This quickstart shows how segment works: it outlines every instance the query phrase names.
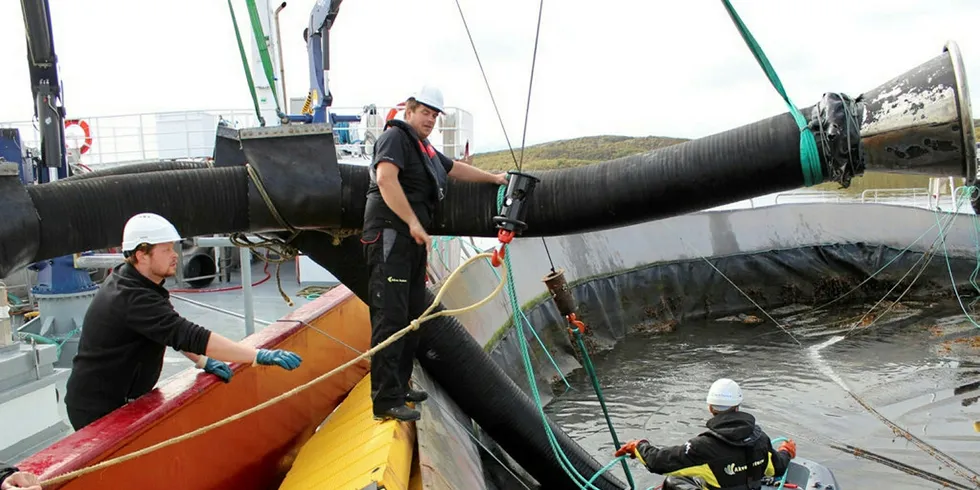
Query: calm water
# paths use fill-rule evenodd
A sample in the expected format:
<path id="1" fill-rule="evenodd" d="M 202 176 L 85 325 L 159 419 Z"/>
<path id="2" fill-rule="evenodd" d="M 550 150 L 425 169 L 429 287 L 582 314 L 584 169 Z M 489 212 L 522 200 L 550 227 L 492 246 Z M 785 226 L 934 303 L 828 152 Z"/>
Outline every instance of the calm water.
<path id="1" fill-rule="evenodd" d="M 842 489 L 870 488 L 909 489 L 941 488 L 936 484 L 828 447 L 832 443 L 856 446 L 959 482 L 965 482 L 940 462 L 905 439 L 895 437 L 889 428 L 849 396 L 831 376 L 837 377 L 884 416 L 974 470 L 980 471 L 980 435 L 972 426 L 980 417 L 979 390 L 965 385 L 980 381 L 980 341 L 973 346 L 962 341 L 980 333 L 965 317 L 955 299 L 950 303 L 901 303 L 873 325 L 811 355 L 805 348 L 824 343 L 840 332 L 840 319 L 863 315 L 872 305 L 843 306 L 835 315 L 814 315 L 805 311 L 775 315 L 802 342 L 803 348 L 773 323 L 749 324 L 711 320 L 685 323 L 670 334 L 635 334 L 612 350 L 592 357 L 620 440 L 646 438 L 657 444 L 680 444 L 703 430 L 708 416 L 704 400 L 708 386 L 718 377 L 731 377 L 741 384 L 745 397 L 742 409 L 752 413 L 771 437 L 789 436 L 797 441 L 798 455 L 816 460 L 832 468 Z M 573 389 L 551 403 L 546 410 L 569 434 L 603 463 L 612 459 L 613 445 L 596 397 L 584 370 L 578 370 L 568 379 Z M 634 479 L 640 489 L 659 484 L 663 477 L 649 473 L 635 461 L 630 464 Z M 621 467 L 613 472 L 625 482 Z"/>

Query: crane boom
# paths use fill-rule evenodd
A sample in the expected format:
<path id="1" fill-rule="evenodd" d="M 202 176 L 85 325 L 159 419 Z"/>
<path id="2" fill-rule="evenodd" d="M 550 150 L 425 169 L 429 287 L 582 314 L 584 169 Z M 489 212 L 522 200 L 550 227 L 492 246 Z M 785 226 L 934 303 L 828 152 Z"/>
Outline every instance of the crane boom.
<path id="1" fill-rule="evenodd" d="M 21 0 L 27 40 L 27 53 L 36 118 L 40 134 L 41 157 L 38 166 L 37 177 L 39 182 L 43 183 L 68 177 L 68 172 L 65 151 L 64 126 L 65 113 L 61 98 L 61 86 L 57 70 L 57 57 L 55 53 L 48 0 Z M 44 172 L 42 167 L 49 171 Z"/>

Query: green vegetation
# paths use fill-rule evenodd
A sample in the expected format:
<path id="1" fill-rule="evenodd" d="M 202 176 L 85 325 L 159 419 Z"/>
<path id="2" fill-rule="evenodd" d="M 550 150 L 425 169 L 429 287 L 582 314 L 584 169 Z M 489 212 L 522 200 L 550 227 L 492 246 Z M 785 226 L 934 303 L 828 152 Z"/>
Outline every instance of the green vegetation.
<path id="1" fill-rule="evenodd" d="M 610 160 L 634 154 L 646 152 L 687 141 L 687 139 L 651 136 L 643 137 L 635 137 L 603 135 L 556 141 L 527 147 L 524 153 L 522 168 L 529 170 L 546 170 L 573 167 Z M 926 188 L 928 184 L 928 177 L 872 172 L 866 172 L 863 176 L 855 178 L 848 189 L 843 192 L 858 194 L 867 189 L 882 188 Z M 499 171 L 515 169 L 514 161 L 509 150 L 474 154 L 474 164 L 482 169 Z M 839 186 L 832 182 L 814 186 L 813 190 L 838 190 Z M 520 160 L 520 152 L 517 148 L 514 155 Z M 976 120 L 975 125 L 980 127 L 980 120 Z M 975 132 L 980 140 L 980 129 Z"/>

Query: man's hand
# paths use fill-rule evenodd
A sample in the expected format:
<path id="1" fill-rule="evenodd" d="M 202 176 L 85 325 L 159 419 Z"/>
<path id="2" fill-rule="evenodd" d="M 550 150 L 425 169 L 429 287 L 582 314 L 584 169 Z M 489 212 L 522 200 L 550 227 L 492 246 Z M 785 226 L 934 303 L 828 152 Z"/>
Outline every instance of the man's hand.
<path id="1" fill-rule="evenodd" d="M 642 443 L 648 443 L 648 440 L 644 439 L 638 440 L 632 440 L 627 442 L 620 448 L 615 452 L 615 457 L 627 455 L 631 458 L 635 458 L 635 451 L 638 445 Z"/>
<path id="2" fill-rule="evenodd" d="M 791 439 L 789 439 L 781 444 L 777 449 L 777 451 L 786 451 L 790 455 L 791 459 L 795 458 L 796 454 L 796 446 L 795 442 Z"/>
<path id="3" fill-rule="evenodd" d="M 283 350 L 277 350 L 259 349 L 256 356 L 256 364 L 263 365 L 276 365 L 287 370 L 293 370 L 300 366 L 302 360 L 298 355 L 292 352 Z"/>
<path id="4" fill-rule="evenodd" d="M 226 383 L 230 382 L 233 372 L 227 364 L 221 361 L 208 357 L 203 368 L 204 372 L 215 375 L 216 376 Z"/>
<path id="5" fill-rule="evenodd" d="M 27 490 L 42 490 L 42 488 L 39 484 L 39 479 L 33 473 L 27 472 L 15 472 L 5 479 L 1 485 L 0 483 L 0 490 L 26 489 Z"/>
<path id="6" fill-rule="evenodd" d="M 411 235 L 418 245 L 425 244 L 427 249 L 431 249 L 432 241 L 431 237 L 421 225 L 417 221 L 411 225 L 409 230 Z"/>
<path id="7" fill-rule="evenodd" d="M 503 173 L 501 174 L 496 174 L 495 177 L 496 179 L 494 183 L 498 184 L 499 185 L 508 185 L 509 181 L 509 177 L 507 173 Z"/>

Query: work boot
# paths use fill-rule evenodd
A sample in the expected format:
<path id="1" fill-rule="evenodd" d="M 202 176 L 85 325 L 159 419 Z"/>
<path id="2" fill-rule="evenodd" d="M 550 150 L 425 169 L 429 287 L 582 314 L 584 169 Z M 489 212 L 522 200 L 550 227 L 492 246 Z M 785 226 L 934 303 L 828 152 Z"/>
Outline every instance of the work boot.
<path id="1" fill-rule="evenodd" d="M 420 412 L 403 405 L 391 408 L 380 413 L 375 412 L 374 415 L 375 420 L 381 420 L 394 419 L 404 422 L 420 420 Z"/>
<path id="2" fill-rule="evenodd" d="M 406 402 L 420 402 L 424 401 L 428 398 L 428 394 L 425 391 L 419 390 L 410 389 L 405 397 Z"/>

